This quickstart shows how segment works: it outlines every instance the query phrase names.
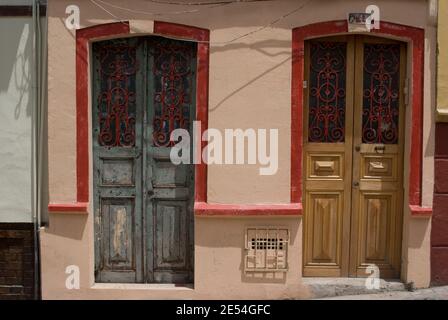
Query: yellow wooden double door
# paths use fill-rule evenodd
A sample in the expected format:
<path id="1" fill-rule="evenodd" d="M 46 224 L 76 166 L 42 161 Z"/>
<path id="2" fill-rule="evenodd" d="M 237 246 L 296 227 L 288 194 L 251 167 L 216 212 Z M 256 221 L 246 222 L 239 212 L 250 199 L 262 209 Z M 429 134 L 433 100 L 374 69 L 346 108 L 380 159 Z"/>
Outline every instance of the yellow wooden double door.
<path id="1" fill-rule="evenodd" d="M 322 38 L 308 41 L 305 46 L 304 121 L 304 231 L 303 276 L 354 277 L 367 277 L 373 265 L 379 268 L 381 278 L 398 278 L 400 274 L 403 200 L 403 164 L 406 48 L 404 43 L 369 36 L 352 35 L 340 37 Z"/>

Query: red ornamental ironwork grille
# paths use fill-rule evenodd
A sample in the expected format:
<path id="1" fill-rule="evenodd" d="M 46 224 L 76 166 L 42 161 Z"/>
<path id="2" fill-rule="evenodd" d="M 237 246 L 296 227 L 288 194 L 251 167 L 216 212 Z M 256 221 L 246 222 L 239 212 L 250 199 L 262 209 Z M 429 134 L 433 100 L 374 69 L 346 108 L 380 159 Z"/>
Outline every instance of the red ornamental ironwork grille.
<path id="1" fill-rule="evenodd" d="M 94 44 L 96 55 L 99 65 L 96 71 L 99 80 L 97 84 L 99 93 L 97 98 L 99 129 L 98 140 L 99 146 L 114 147 L 131 147 L 135 146 L 136 135 L 135 131 L 137 110 L 144 106 L 137 105 L 137 101 L 146 101 L 145 110 L 149 113 L 150 125 L 146 128 L 151 131 L 154 147 L 172 147 L 176 142 L 170 140 L 170 135 L 173 130 L 180 128 L 190 130 L 191 108 L 194 102 L 194 87 L 196 47 L 194 43 L 189 43 L 157 37 L 137 38 L 110 40 Z M 142 62 L 148 62 L 146 70 L 139 70 L 139 66 L 146 64 Z M 142 79 L 137 83 L 138 73 Z M 142 99 L 143 95 L 148 95 L 147 99 Z M 149 50 L 142 50 L 144 45 Z"/>
<path id="2" fill-rule="evenodd" d="M 345 134 L 346 74 L 346 55 L 347 47 L 346 43 L 336 42 L 311 42 L 310 49 L 310 79 L 309 102 L 309 129 L 308 136 L 309 142 L 331 143 L 334 142 L 344 142 Z"/>
<path id="3" fill-rule="evenodd" d="M 98 43 L 95 50 L 98 54 L 98 59 L 100 63 L 98 72 L 100 77 L 100 93 L 98 97 L 98 107 L 100 130 L 98 137 L 99 144 L 102 146 L 126 146 L 131 147 L 135 145 L 136 97 L 136 75 L 138 67 L 136 56 L 136 41 L 118 40 Z"/>
<path id="4" fill-rule="evenodd" d="M 394 44 L 364 44 L 364 69 L 363 92 L 363 111 L 362 120 L 363 124 L 362 137 L 363 143 L 371 143 L 394 144 L 398 144 L 399 110 L 399 87 L 400 79 L 399 75 L 400 59 L 400 45 Z"/>
<path id="5" fill-rule="evenodd" d="M 155 146 L 171 146 L 176 143 L 170 140 L 170 135 L 173 130 L 180 128 L 188 130 L 190 125 L 190 106 L 192 102 L 193 77 L 194 73 L 191 62 L 194 56 L 194 48 L 192 44 L 169 40 L 165 40 L 153 42 L 152 51 L 154 59 L 153 71 L 154 83 L 154 93 L 153 97 L 154 107 L 153 130 L 153 141 Z"/>

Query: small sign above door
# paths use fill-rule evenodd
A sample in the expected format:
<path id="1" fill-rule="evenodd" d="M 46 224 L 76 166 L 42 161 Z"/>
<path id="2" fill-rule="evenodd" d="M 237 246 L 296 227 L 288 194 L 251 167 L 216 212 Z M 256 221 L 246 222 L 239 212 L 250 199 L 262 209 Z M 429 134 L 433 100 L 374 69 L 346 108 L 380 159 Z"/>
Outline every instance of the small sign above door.
<path id="1" fill-rule="evenodd" d="M 372 20 L 368 18 L 373 14 L 371 13 L 348 13 L 348 31 L 351 32 L 370 32 L 371 27 L 370 29 L 368 25 L 368 24 L 372 23 Z"/>

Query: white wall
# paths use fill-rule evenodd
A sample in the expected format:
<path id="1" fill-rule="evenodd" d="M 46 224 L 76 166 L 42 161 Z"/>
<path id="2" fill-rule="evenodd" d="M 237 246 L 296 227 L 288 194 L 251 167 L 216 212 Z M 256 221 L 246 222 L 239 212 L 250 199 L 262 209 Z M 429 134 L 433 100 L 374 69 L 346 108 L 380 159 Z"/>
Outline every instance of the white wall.
<path id="1" fill-rule="evenodd" d="M 0 222 L 31 222 L 32 188 L 32 110 L 33 106 L 32 97 L 32 81 L 31 77 L 32 67 L 32 44 L 33 30 L 31 17 L 0 18 L 0 159 Z"/>

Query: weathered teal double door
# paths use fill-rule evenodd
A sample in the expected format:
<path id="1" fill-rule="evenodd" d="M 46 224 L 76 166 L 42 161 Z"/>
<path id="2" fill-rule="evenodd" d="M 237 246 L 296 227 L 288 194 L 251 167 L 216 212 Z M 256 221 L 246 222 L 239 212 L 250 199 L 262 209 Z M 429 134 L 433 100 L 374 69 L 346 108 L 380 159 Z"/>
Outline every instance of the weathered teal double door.
<path id="1" fill-rule="evenodd" d="M 93 77 L 92 98 L 93 170 L 95 224 L 95 282 L 134 283 L 191 283 L 193 279 L 193 224 L 194 166 L 188 164 L 174 165 L 170 159 L 170 152 L 174 142 L 170 141 L 170 134 L 175 129 L 182 128 L 191 131 L 195 111 L 196 44 L 171 40 L 158 37 L 138 37 L 97 42 L 92 45 Z"/>

